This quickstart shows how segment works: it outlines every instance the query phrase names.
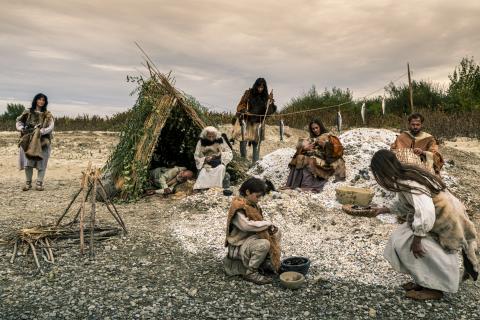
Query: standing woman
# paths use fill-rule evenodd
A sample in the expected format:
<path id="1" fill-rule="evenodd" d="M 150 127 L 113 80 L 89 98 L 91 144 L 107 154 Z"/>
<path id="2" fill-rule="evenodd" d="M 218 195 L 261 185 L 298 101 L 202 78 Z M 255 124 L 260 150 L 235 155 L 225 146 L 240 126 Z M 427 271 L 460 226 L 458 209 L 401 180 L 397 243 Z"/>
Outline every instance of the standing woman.
<path id="1" fill-rule="evenodd" d="M 448 191 L 442 180 L 437 176 L 418 167 L 400 163 L 393 152 L 386 150 L 379 150 L 374 155 L 371 162 L 371 169 L 376 180 L 380 186 L 389 191 L 397 193 L 399 201 L 398 213 L 401 220 L 406 221 L 397 228 L 390 237 L 384 252 L 384 256 L 396 271 L 411 275 L 414 281 L 407 283 L 402 286 L 406 291 L 406 297 L 418 300 L 440 299 L 445 291 L 453 293 L 458 290 L 460 278 L 460 269 L 457 257 L 457 251 L 462 252 L 464 267 L 464 279 L 471 277 L 476 280 L 478 276 L 479 268 L 478 260 L 475 253 L 477 249 L 477 237 L 474 224 L 468 218 L 464 205 Z M 387 208 L 381 208 L 378 212 L 388 212 Z"/>
<path id="2" fill-rule="evenodd" d="M 33 168 L 37 168 L 37 177 L 35 189 L 38 191 L 44 191 L 43 179 L 44 179 L 48 161 L 51 151 L 51 141 L 54 124 L 54 119 L 52 114 L 47 110 L 48 100 L 46 95 L 39 93 L 33 99 L 32 104 L 30 109 L 26 111 L 16 119 L 16 129 L 21 132 L 21 137 L 19 153 L 19 166 L 20 170 L 25 169 L 26 179 L 25 186 L 21 189 L 26 192 L 32 188 Z"/>
<path id="3" fill-rule="evenodd" d="M 247 156 L 247 144 L 251 144 L 253 149 L 252 154 L 252 164 L 259 160 L 260 151 L 258 146 L 259 142 L 262 138 L 262 134 L 260 129 L 261 123 L 265 121 L 265 117 L 277 111 L 277 106 L 274 104 L 273 93 L 272 91 L 269 95 L 266 80 L 263 78 L 258 78 L 250 89 L 246 90 L 237 106 L 236 115 L 238 125 L 235 126 L 233 135 L 236 139 L 240 140 L 240 151 L 241 157 L 246 158 Z M 242 135 L 241 123 L 245 123 L 245 127 Z"/>

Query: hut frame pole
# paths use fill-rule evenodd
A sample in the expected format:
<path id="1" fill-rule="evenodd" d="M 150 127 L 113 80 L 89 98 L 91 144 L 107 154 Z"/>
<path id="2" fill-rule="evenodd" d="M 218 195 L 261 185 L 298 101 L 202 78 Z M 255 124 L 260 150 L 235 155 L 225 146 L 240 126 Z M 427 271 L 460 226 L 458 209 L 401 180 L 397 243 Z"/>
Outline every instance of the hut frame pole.
<path id="1" fill-rule="evenodd" d="M 415 112 L 414 111 L 413 98 L 413 91 L 411 79 L 411 74 L 409 64 L 407 61 L 407 71 L 408 75 L 409 89 L 409 100 L 411 113 Z"/>

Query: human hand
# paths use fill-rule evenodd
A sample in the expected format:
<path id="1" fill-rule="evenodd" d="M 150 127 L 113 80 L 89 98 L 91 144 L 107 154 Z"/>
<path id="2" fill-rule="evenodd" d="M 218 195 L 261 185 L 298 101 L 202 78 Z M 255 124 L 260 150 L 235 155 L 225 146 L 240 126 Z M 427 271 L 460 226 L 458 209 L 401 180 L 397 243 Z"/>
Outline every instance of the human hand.
<path id="1" fill-rule="evenodd" d="M 424 248 L 421 243 L 421 240 L 422 238 L 418 236 L 414 236 L 411 247 L 410 249 L 415 257 L 416 258 L 422 258 L 426 253 L 425 249 Z"/>
<path id="2" fill-rule="evenodd" d="M 424 151 L 422 149 L 418 148 L 414 148 L 413 151 L 415 154 L 419 156 L 424 154 Z"/>
<path id="3" fill-rule="evenodd" d="M 303 148 L 304 151 L 310 151 L 314 150 L 314 144 L 309 144 L 304 147 Z"/>
<path id="4" fill-rule="evenodd" d="M 269 228 L 268 230 L 269 234 L 273 235 L 273 234 L 277 233 L 278 229 L 278 227 L 276 227 L 276 226 L 272 224 Z"/>

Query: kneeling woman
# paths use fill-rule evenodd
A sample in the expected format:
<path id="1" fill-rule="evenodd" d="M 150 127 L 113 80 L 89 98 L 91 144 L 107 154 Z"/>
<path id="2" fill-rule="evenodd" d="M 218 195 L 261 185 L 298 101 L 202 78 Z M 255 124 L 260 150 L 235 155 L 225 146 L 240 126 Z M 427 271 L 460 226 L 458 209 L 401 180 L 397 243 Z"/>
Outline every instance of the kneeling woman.
<path id="1" fill-rule="evenodd" d="M 456 253 L 461 250 L 465 269 L 464 279 L 471 276 L 476 280 L 478 276 L 478 262 L 475 253 L 477 249 L 477 239 L 475 227 L 468 217 L 463 204 L 447 190 L 445 185 L 440 178 L 417 167 L 400 163 L 393 152 L 386 150 L 380 150 L 374 154 L 371 163 L 371 169 L 378 184 L 387 190 L 398 193 L 400 219 L 406 221 L 396 229 L 391 236 L 384 252 L 385 258 L 389 261 L 393 268 L 399 272 L 410 274 L 415 281 L 403 285 L 407 297 L 419 300 L 440 299 L 444 292 L 457 292 L 459 284 L 459 267 Z"/>
<path id="2" fill-rule="evenodd" d="M 272 280 L 268 275 L 274 274 L 279 271 L 280 263 L 280 234 L 277 228 L 271 222 L 265 221 L 261 209 L 258 205 L 258 201 L 266 193 L 267 187 L 265 183 L 261 180 L 256 178 L 250 178 L 242 184 L 239 190 L 241 196 L 234 198 L 228 213 L 225 245 L 228 249 L 228 253 L 224 261 L 224 267 L 227 275 L 242 275 L 245 280 L 258 284 L 269 284 Z"/>
<path id="3" fill-rule="evenodd" d="M 345 162 L 343 158 L 343 147 L 339 139 L 328 131 L 320 120 L 314 120 L 309 123 L 310 138 L 306 139 L 300 139 L 297 147 L 297 151 L 289 164 L 290 169 L 290 173 L 288 177 L 286 187 L 291 188 L 300 188 L 306 191 L 320 192 L 330 176 L 335 176 L 336 181 L 341 181 L 345 180 L 346 169 L 345 168 Z"/>
<path id="4" fill-rule="evenodd" d="M 199 171 L 198 177 L 193 189 L 196 190 L 207 189 L 217 187 L 228 187 L 229 181 L 229 177 L 226 171 L 226 167 L 233 157 L 232 151 L 222 137 L 219 131 L 213 127 L 205 127 L 201 133 L 194 155 L 196 166 Z"/>

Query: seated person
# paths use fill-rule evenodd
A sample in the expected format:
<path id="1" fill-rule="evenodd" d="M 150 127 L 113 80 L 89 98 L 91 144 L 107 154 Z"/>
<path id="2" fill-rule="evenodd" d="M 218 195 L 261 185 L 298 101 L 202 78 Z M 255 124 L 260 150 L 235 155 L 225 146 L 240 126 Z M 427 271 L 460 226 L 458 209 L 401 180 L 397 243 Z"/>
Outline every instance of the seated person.
<path id="1" fill-rule="evenodd" d="M 198 177 L 193 188 L 195 190 L 207 189 L 216 187 L 223 188 L 228 188 L 230 178 L 226 171 L 226 167 L 233 157 L 232 151 L 218 130 L 213 127 L 205 127 L 201 133 L 194 155 L 196 166 L 199 171 Z"/>
<path id="2" fill-rule="evenodd" d="M 297 147 L 297 151 L 289 164 L 290 170 L 286 185 L 287 188 L 300 188 L 306 191 L 320 192 L 329 177 L 335 175 L 335 182 L 345 180 L 346 174 L 345 162 L 343 158 L 343 147 L 339 139 L 328 131 L 320 120 L 314 120 L 309 123 L 310 138 L 304 139 L 300 139 Z"/>
<path id="3" fill-rule="evenodd" d="M 425 118 L 419 113 L 413 113 L 408 118 L 408 131 L 404 131 L 396 138 L 395 142 L 391 145 L 391 149 L 403 163 L 416 165 L 418 162 L 422 168 L 439 175 L 444 163 L 443 157 L 441 156 L 435 137 L 421 130 Z M 413 153 L 417 159 L 410 159 L 408 156 L 409 153 Z M 402 158 L 402 153 L 405 154 Z"/>
<path id="4" fill-rule="evenodd" d="M 262 196 L 266 193 L 267 187 L 263 181 L 257 178 L 250 178 L 243 183 L 239 189 L 240 197 L 235 197 L 232 202 L 228 213 L 225 246 L 229 250 L 224 261 L 224 269 L 227 275 L 242 275 L 245 280 L 260 285 L 271 283 L 272 281 L 271 277 L 261 274 L 260 270 L 274 274 L 279 271 L 280 263 L 280 233 L 277 227 L 270 222 L 264 220 L 261 208 L 258 206 L 258 202 Z"/>
<path id="5" fill-rule="evenodd" d="M 193 172 L 184 167 L 176 166 L 172 168 L 159 167 L 154 169 L 149 172 L 152 183 L 155 187 L 160 189 L 155 190 L 155 193 L 160 194 L 168 195 L 173 193 L 176 186 L 188 180 L 193 178 Z"/>

